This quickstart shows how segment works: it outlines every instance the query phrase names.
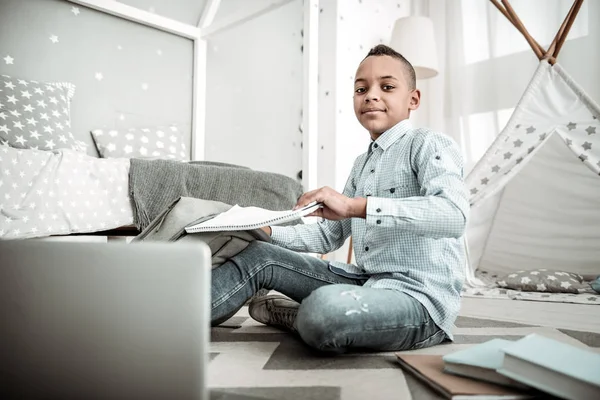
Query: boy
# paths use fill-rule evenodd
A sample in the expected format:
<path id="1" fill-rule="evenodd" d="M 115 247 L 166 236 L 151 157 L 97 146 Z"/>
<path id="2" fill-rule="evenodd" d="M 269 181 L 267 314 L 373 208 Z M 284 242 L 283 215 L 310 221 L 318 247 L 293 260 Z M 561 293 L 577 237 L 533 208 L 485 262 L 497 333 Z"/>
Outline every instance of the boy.
<path id="1" fill-rule="evenodd" d="M 412 129 L 408 121 L 410 111 L 418 109 L 421 93 L 416 89 L 414 68 L 402 56 L 387 46 L 379 45 L 372 49 L 361 63 L 356 73 L 354 107 L 358 121 L 369 131 L 372 141 L 367 152 L 357 158 L 342 195 L 328 187 L 305 193 L 298 201 L 298 207 L 317 200 L 325 206 L 313 214 L 325 218 L 321 223 L 286 227 L 264 227 L 265 232 L 272 236 L 273 244 L 254 242 L 242 252 L 212 272 L 212 318 L 214 326 L 227 319 L 261 288 L 274 289 L 288 296 L 267 296 L 253 299 L 249 307 L 250 316 L 259 322 L 279 326 L 297 332 L 307 344 L 322 351 L 337 352 L 359 349 L 382 351 L 408 350 L 431 346 L 452 338 L 451 329 L 459 311 L 464 262 L 463 234 L 469 207 L 463 183 L 461 154 L 455 143 L 447 137 L 424 129 Z M 353 239 L 357 265 L 326 261 L 296 252 L 328 253 L 340 247 L 351 234 Z"/>

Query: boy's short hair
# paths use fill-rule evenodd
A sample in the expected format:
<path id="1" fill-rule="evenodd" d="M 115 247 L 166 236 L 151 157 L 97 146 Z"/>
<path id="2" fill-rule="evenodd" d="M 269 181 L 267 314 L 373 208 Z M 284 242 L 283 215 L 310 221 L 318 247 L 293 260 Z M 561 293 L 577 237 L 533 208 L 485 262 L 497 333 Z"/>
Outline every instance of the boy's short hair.
<path id="1" fill-rule="evenodd" d="M 401 61 L 404 67 L 406 73 L 406 77 L 409 89 L 412 90 L 416 88 L 416 76 L 415 71 L 411 63 L 399 53 L 392 48 L 385 45 L 381 44 L 372 48 L 368 53 L 363 60 L 371 56 L 389 56 L 397 59 Z"/>

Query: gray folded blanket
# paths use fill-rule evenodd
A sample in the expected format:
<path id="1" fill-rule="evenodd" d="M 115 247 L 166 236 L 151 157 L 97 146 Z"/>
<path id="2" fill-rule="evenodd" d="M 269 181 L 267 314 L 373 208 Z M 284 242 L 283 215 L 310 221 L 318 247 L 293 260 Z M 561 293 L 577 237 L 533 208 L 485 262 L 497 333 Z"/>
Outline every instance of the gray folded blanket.
<path id="1" fill-rule="evenodd" d="M 175 200 L 181 196 L 218 201 L 232 205 L 237 204 L 244 207 L 255 206 L 278 211 L 291 209 L 303 192 L 302 185 L 293 179 L 280 174 L 257 171 L 233 165 L 204 162 L 185 163 L 177 161 L 163 160 L 131 159 L 129 178 L 129 191 L 132 201 L 135 225 L 140 230 L 146 228 L 153 219 Z"/>

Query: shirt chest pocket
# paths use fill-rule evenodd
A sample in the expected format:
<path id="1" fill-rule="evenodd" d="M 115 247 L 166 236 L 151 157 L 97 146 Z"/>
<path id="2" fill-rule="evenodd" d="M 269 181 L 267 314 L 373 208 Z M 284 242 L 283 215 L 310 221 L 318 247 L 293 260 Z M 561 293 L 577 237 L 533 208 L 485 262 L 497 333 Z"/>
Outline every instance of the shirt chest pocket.
<path id="1" fill-rule="evenodd" d="M 394 174 L 394 176 L 388 179 L 383 179 L 378 186 L 379 197 L 390 198 L 399 198 L 415 196 L 419 195 L 419 186 L 415 176 L 412 172 L 405 172 Z"/>

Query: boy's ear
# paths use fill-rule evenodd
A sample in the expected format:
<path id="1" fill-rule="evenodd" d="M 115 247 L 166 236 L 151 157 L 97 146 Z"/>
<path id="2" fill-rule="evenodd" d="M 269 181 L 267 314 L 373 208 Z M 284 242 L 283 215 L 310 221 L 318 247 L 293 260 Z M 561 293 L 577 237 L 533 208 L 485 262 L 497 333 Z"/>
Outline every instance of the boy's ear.
<path id="1" fill-rule="evenodd" d="M 415 89 L 410 93 L 409 108 L 411 110 L 417 110 L 420 104 L 420 91 L 419 89 Z"/>

